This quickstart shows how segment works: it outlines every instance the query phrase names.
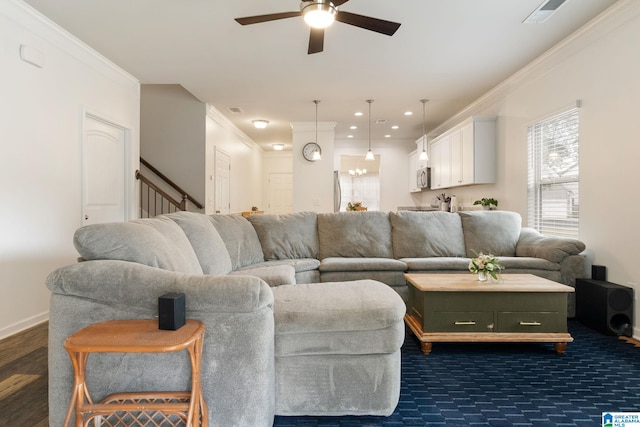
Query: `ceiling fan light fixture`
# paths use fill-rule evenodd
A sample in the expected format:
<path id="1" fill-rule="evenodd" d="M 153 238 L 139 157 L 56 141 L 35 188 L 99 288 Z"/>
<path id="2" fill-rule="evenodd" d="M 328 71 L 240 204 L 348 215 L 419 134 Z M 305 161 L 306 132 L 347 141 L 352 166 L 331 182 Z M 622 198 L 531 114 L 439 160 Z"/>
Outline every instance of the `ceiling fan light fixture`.
<path id="1" fill-rule="evenodd" d="M 325 0 L 313 0 L 315 1 L 303 2 L 301 6 L 303 16 L 306 23 L 313 28 L 322 29 L 326 28 L 334 22 L 337 11 L 336 7 L 329 1 Z"/>

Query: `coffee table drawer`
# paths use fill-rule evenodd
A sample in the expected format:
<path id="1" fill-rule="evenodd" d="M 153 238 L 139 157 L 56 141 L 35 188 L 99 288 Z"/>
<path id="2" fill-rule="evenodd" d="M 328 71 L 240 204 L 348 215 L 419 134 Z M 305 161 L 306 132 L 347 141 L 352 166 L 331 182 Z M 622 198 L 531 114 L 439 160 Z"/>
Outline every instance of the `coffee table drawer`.
<path id="1" fill-rule="evenodd" d="M 496 332 L 513 332 L 526 333 L 549 332 L 566 332 L 566 319 L 557 312 L 497 312 L 497 319 Z"/>
<path id="2" fill-rule="evenodd" d="M 427 321 L 425 318 L 425 325 L 427 330 L 434 332 L 492 332 L 494 321 L 494 312 L 434 312 Z"/>

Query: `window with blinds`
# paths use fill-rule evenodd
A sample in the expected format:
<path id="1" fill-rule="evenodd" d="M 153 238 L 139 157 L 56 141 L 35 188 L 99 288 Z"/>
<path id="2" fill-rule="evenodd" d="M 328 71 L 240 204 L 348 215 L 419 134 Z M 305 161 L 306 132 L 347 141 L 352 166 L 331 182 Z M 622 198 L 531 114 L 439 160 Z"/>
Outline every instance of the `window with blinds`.
<path id="1" fill-rule="evenodd" d="M 575 108 L 533 124 L 528 127 L 528 225 L 546 235 L 579 238 L 579 109 Z"/>

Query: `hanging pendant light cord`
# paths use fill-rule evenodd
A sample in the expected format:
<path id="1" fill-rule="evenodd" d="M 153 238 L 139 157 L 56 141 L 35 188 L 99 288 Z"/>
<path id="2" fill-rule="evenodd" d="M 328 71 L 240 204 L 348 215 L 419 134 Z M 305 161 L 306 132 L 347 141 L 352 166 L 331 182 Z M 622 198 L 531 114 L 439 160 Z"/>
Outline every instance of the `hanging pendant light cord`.
<path id="1" fill-rule="evenodd" d="M 372 100 L 367 100 L 367 101 L 369 105 L 369 114 L 368 133 L 368 146 L 370 152 L 371 150 L 371 103 L 374 101 Z"/>
<path id="2" fill-rule="evenodd" d="M 318 103 L 321 101 L 319 100 L 315 100 L 312 102 L 314 102 L 316 107 L 315 124 L 315 139 L 316 145 L 318 142 Z"/>
<path id="3" fill-rule="evenodd" d="M 426 103 L 430 100 L 426 99 L 422 99 L 421 101 L 423 105 L 423 151 L 426 151 L 426 133 L 425 129 L 426 115 Z"/>

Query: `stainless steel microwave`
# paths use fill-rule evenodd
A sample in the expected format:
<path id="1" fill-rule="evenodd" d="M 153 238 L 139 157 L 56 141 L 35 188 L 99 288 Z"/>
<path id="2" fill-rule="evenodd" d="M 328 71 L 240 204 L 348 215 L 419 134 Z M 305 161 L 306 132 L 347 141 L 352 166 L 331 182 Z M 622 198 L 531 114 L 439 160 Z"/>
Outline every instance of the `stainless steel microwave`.
<path id="1" fill-rule="evenodd" d="M 417 170 L 417 187 L 421 189 L 429 189 L 431 184 L 431 168 L 427 167 L 428 168 L 422 168 Z"/>

